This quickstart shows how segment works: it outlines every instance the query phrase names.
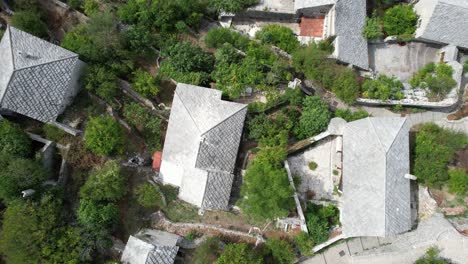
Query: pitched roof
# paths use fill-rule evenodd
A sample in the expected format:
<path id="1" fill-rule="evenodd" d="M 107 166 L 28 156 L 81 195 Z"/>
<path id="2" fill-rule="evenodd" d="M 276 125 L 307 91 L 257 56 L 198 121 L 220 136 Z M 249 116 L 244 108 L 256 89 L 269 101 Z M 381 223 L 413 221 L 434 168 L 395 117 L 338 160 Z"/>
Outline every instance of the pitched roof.
<path id="1" fill-rule="evenodd" d="M 245 117 L 247 110 L 247 105 L 230 102 L 221 100 L 222 91 L 179 83 L 176 88 L 164 147 L 160 174 L 164 181 L 181 187 L 180 198 L 199 206 L 209 208 L 226 209 L 228 202 L 233 178 L 232 174 L 234 169 Z M 204 201 L 205 197 L 218 197 L 212 201 Z M 197 186 L 193 186 L 196 181 Z"/>
<path id="2" fill-rule="evenodd" d="M 143 230 L 134 236 L 130 236 L 121 258 L 122 264 L 173 264 L 175 260 L 179 247 L 176 245 L 179 239 L 178 235 L 156 230 Z"/>
<path id="3" fill-rule="evenodd" d="M 343 140 L 343 187 L 344 201 L 342 215 L 343 232 L 347 237 L 364 236 L 378 236 L 383 237 L 404 232 L 411 229 L 410 191 L 409 180 L 403 177 L 409 172 L 409 126 L 405 118 L 367 118 L 348 123 L 344 129 Z"/>
<path id="4" fill-rule="evenodd" d="M 351 64 L 366 70 L 369 68 L 368 49 L 368 44 L 366 39 L 361 35 L 366 22 L 366 0 L 337 0 L 335 6 L 335 14 L 336 12 L 335 23 L 336 36 L 335 43 L 335 50 L 334 54 L 337 59 L 343 62 Z"/>
<path id="5" fill-rule="evenodd" d="M 5 108 L 44 122 L 53 121 L 57 117 L 63 106 L 70 89 L 70 82 L 76 73 L 75 71 L 78 61 L 78 55 L 19 30 L 13 27 L 8 27 L 0 44 L 0 54 L 3 60 L 0 66 L 0 107 Z"/>
<path id="6" fill-rule="evenodd" d="M 468 34 L 466 34 L 466 28 L 468 28 L 468 1 L 464 0 L 420 0 L 415 6 L 416 11 L 420 17 L 420 25 L 416 31 L 416 37 L 427 40 L 447 44 L 451 44 L 459 47 L 468 48 Z"/>

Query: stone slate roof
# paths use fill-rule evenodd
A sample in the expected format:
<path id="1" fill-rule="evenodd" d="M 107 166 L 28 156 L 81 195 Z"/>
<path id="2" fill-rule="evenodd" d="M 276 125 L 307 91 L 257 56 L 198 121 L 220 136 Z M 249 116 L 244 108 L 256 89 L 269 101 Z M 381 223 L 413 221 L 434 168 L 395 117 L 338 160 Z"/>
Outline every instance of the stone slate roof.
<path id="1" fill-rule="evenodd" d="M 2 59 L 0 66 L 0 107 L 22 114 L 43 122 L 55 121 L 57 117 L 64 108 L 64 104 L 69 101 L 69 97 L 71 93 L 70 83 L 75 76 L 78 62 L 78 55 L 19 30 L 13 27 L 8 27 L 0 44 L 0 56 Z"/>
<path id="2" fill-rule="evenodd" d="M 122 264 L 173 264 L 177 255 L 178 249 L 177 243 L 179 239 L 178 235 L 156 230 L 143 230 L 134 236 L 130 236 L 121 258 Z"/>
<path id="3" fill-rule="evenodd" d="M 416 11 L 420 17 L 420 25 L 416 32 L 416 37 L 434 42 L 449 44 L 464 48 L 468 48 L 468 35 L 466 31 L 468 27 L 468 1 L 464 0 L 420 0 L 415 6 Z"/>
<path id="4" fill-rule="evenodd" d="M 401 233 L 410 230 L 411 226 L 410 191 L 410 181 L 404 177 L 409 171 L 409 125 L 406 118 L 367 118 L 348 123 L 344 129 L 343 138 L 343 208 L 341 218 L 344 235 L 348 237 L 367 236 L 373 236 L 384 237 Z"/>
<path id="5" fill-rule="evenodd" d="M 366 22 L 366 0 L 337 0 L 335 6 L 335 14 L 336 12 L 335 25 L 336 36 L 335 43 L 335 50 L 334 54 L 337 59 L 343 62 L 351 64 L 366 70 L 369 69 L 368 48 L 367 40 L 361 35 Z"/>
<path id="6" fill-rule="evenodd" d="M 221 100 L 222 91 L 179 83 L 175 92 L 163 153 L 160 175 L 164 182 L 180 186 L 179 198 L 206 209 L 227 209 L 233 178 L 234 169 L 245 117 L 247 110 L 247 105 L 230 102 Z"/>

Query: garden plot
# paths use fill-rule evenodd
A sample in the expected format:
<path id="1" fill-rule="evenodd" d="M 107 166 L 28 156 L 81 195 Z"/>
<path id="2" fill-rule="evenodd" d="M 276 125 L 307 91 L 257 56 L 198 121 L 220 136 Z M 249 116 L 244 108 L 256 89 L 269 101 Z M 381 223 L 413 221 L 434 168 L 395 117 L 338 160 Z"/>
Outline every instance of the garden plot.
<path id="1" fill-rule="evenodd" d="M 414 42 L 410 42 L 403 46 L 396 44 L 378 43 L 380 44 L 369 44 L 369 53 L 370 67 L 379 74 L 384 74 L 388 76 L 396 76 L 401 82 L 406 82 L 419 70 L 429 63 L 434 62 L 438 62 L 440 58 L 438 46 L 430 45 L 424 43 Z"/>
<path id="2" fill-rule="evenodd" d="M 310 200 L 333 200 L 334 187 L 333 178 L 333 170 L 335 170 L 338 164 L 337 164 L 341 159 L 337 158 L 336 145 L 337 141 L 336 138 L 329 137 L 308 148 L 303 152 L 289 157 L 288 160 L 292 175 L 300 177 L 301 183 L 296 188 L 303 198 Z M 316 168 L 312 169 L 308 166 L 312 162 L 316 163 Z"/>

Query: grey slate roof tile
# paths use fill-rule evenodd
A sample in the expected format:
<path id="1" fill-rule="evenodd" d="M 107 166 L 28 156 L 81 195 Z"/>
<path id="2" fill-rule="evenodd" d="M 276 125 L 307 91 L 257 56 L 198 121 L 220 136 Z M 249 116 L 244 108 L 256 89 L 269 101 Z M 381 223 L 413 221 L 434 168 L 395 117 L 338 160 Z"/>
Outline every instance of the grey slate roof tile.
<path id="1" fill-rule="evenodd" d="M 0 45 L 0 54 L 5 60 L 0 67 L 0 107 L 22 114 L 43 122 L 54 121 L 64 108 L 64 104 L 68 103 L 68 98 L 65 98 L 70 94 L 70 83 L 72 79 L 72 74 L 76 74 L 75 68 L 78 62 L 78 55 L 26 33 L 9 26 Z"/>

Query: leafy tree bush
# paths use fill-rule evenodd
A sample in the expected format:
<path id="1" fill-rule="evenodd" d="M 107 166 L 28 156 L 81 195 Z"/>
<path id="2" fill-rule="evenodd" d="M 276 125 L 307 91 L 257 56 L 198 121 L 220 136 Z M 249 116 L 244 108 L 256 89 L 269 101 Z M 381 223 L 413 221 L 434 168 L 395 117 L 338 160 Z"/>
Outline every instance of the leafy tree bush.
<path id="1" fill-rule="evenodd" d="M 90 91 L 93 92 L 100 97 L 109 102 L 113 102 L 114 98 L 118 95 L 119 91 L 119 86 L 117 77 L 111 70 L 104 66 L 98 65 L 90 66 L 86 69 L 85 79 L 85 88 Z"/>
<path id="2" fill-rule="evenodd" d="M 125 140 L 123 130 L 117 122 L 110 117 L 104 116 L 93 118 L 87 123 L 87 127 L 84 134 L 85 140 L 85 144 L 86 148 L 99 155 L 109 155 L 113 153 L 118 153 L 122 151 Z"/>
<path id="3" fill-rule="evenodd" d="M 145 183 L 141 185 L 136 189 L 137 200 L 139 204 L 146 208 L 150 208 L 161 207 L 165 204 L 163 204 L 162 195 L 157 188 L 153 185 L 149 183 Z"/>
<path id="4" fill-rule="evenodd" d="M 375 12 L 371 18 L 367 17 L 366 20 L 366 25 L 363 30 L 363 35 L 366 39 L 370 40 L 374 40 L 379 39 L 383 37 L 383 34 L 381 24 L 381 18 L 378 17 L 376 13 Z"/>
<path id="5" fill-rule="evenodd" d="M 228 244 L 216 262 L 218 264 L 227 264 L 231 263 L 246 264 L 258 264 L 262 263 L 262 259 L 246 244 L 242 243 L 236 244 Z"/>
<path id="6" fill-rule="evenodd" d="M 466 60 L 463 65 L 463 73 L 467 73 L 468 71 L 468 60 Z"/>
<path id="7" fill-rule="evenodd" d="M 362 86 L 363 94 L 364 97 L 373 99 L 388 100 L 390 99 L 395 100 L 400 100 L 404 98 L 403 89 L 403 85 L 395 76 L 389 77 L 383 74 L 378 76 L 378 78 L 374 80 L 365 80 Z"/>
<path id="8" fill-rule="evenodd" d="M 98 12 L 99 10 L 99 2 L 96 0 L 84 0 L 83 9 L 85 14 L 89 16 L 94 14 Z"/>
<path id="9" fill-rule="evenodd" d="M 244 179 L 244 184 L 242 185 L 241 192 L 245 197 L 240 203 L 241 207 L 246 214 L 258 219 L 273 219 L 277 217 L 285 217 L 295 205 L 292 199 L 293 191 L 289 184 L 288 176 L 284 168 L 280 167 L 279 160 L 286 155 L 278 153 L 285 150 L 275 148 L 265 148 L 258 153 L 256 159 L 248 167 Z M 267 150 L 275 150 L 270 152 Z"/>
<path id="10" fill-rule="evenodd" d="M 17 200 L 9 204 L 3 215 L 2 230 L 0 237 L 0 251 L 9 263 L 84 263 L 80 257 L 85 250 L 80 232 L 76 227 L 66 227 L 63 217 L 63 208 L 61 202 L 49 194 L 42 197 L 39 202 Z"/>
<path id="11" fill-rule="evenodd" d="M 219 12 L 223 11 L 229 13 L 235 13 L 241 11 L 246 8 L 255 4 L 260 0 L 212 0 L 211 3 L 215 9 L 219 11 Z"/>
<path id="12" fill-rule="evenodd" d="M 310 238 L 316 245 L 324 242 L 328 240 L 329 236 L 329 232 L 331 228 L 335 225 L 339 223 L 339 211 L 335 206 L 331 205 L 325 206 L 317 205 L 310 203 L 308 205 L 307 211 L 305 212 L 306 222 L 309 232 Z"/>
<path id="13" fill-rule="evenodd" d="M 294 238 L 295 244 L 299 250 L 302 256 L 310 256 L 313 254 L 312 249 L 314 246 L 315 245 L 313 240 L 310 238 L 309 234 L 305 232 L 302 232 Z"/>
<path id="14" fill-rule="evenodd" d="M 0 154 L 14 155 L 16 156 L 25 157 L 31 154 L 32 142 L 28 135 L 21 130 L 18 125 L 12 123 L 5 119 L 0 120 Z"/>
<path id="15" fill-rule="evenodd" d="M 216 237 L 208 237 L 205 241 L 200 244 L 195 250 L 192 260 L 194 264 L 214 263 L 221 253 L 220 244 L 221 241 Z"/>
<path id="16" fill-rule="evenodd" d="M 343 69 L 333 83 L 332 90 L 336 95 L 340 99 L 347 103 L 352 103 L 358 98 L 359 94 L 360 88 L 355 71 L 351 69 Z"/>
<path id="17" fill-rule="evenodd" d="M 15 13 L 12 17 L 12 21 L 11 22 L 12 26 L 29 33 L 35 36 L 42 38 L 47 37 L 47 26 L 41 19 L 40 14 L 32 11 L 20 11 Z"/>
<path id="18" fill-rule="evenodd" d="M 136 70 L 134 73 L 133 83 L 132 86 L 134 90 L 142 95 L 147 98 L 151 98 L 155 96 L 156 96 L 159 91 L 159 88 L 157 84 L 156 78 L 149 73 L 141 69 Z"/>
<path id="19" fill-rule="evenodd" d="M 447 165 L 453 160 L 455 152 L 468 144 L 468 139 L 465 134 L 453 132 L 449 130 L 441 128 L 431 122 L 423 125 L 416 136 L 416 142 L 414 150 L 414 161 L 413 174 L 417 176 L 419 181 L 423 184 L 428 186 L 435 187 L 439 186 L 448 180 Z"/>
<path id="20" fill-rule="evenodd" d="M 89 230 L 97 235 L 108 232 L 114 227 L 118 220 L 118 216 L 119 212 L 118 208 L 115 204 L 111 203 L 104 203 L 92 200 L 86 199 L 80 199 L 80 205 L 78 209 L 78 222 Z"/>
<path id="21" fill-rule="evenodd" d="M 11 1 L 13 4 L 14 10 L 17 11 L 29 11 L 38 13 L 41 12 L 40 5 L 38 1 L 39 0 L 14 0 L 16 1 Z"/>
<path id="22" fill-rule="evenodd" d="M 162 73 L 180 82 L 186 82 L 197 85 L 208 83 L 210 73 L 213 70 L 214 58 L 211 54 L 205 52 L 198 46 L 193 45 L 189 42 L 181 42 L 163 51 L 163 53 L 166 58 L 163 62 L 160 69 Z"/>
<path id="23" fill-rule="evenodd" d="M 384 29 L 387 34 L 391 36 L 411 36 L 416 31 L 418 16 L 413 9 L 413 5 L 397 5 L 385 11 L 383 18 Z"/>
<path id="24" fill-rule="evenodd" d="M 266 245 L 270 255 L 272 255 L 275 261 L 275 263 L 284 264 L 290 264 L 294 263 L 295 259 L 295 255 L 293 250 L 290 244 L 286 241 L 275 238 L 274 238 L 267 240 Z"/>
<path id="25" fill-rule="evenodd" d="M 250 42 L 249 37 L 243 36 L 239 33 L 233 30 L 226 28 L 213 28 L 208 31 L 204 41 L 207 47 L 212 48 L 218 48 L 222 47 L 226 43 L 230 44 L 238 49 L 242 50 L 246 50 Z"/>
<path id="26" fill-rule="evenodd" d="M 80 8 L 81 8 L 82 2 L 81 0 L 68 0 L 67 2 L 70 7 L 76 10 Z"/>
<path id="27" fill-rule="evenodd" d="M 0 172 L 0 198 L 5 202 L 9 202 L 18 198 L 21 197 L 21 191 L 32 188 L 36 188 L 49 177 L 48 173 L 43 167 L 41 163 L 26 159 L 8 156 L 4 154 L 0 154 L 0 164 L 2 169 Z"/>
<path id="28" fill-rule="evenodd" d="M 123 115 L 127 122 L 134 127 L 141 133 L 142 133 L 146 143 L 147 143 L 152 150 L 157 150 L 161 149 L 161 129 L 162 123 L 161 119 L 157 117 L 152 115 L 147 109 L 140 105 L 136 103 L 129 103 L 124 106 L 124 110 Z"/>
<path id="29" fill-rule="evenodd" d="M 274 24 L 268 25 L 264 27 L 259 31 L 255 35 L 255 37 L 265 44 L 269 44 L 274 45 L 289 53 L 293 52 L 300 46 L 299 42 L 291 29 L 287 27 L 279 25 Z"/>
<path id="30" fill-rule="evenodd" d="M 420 258 L 414 263 L 417 264 L 448 264 L 453 263 L 443 258 L 439 257 L 439 253 L 440 251 L 438 248 L 434 247 L 430 247 L 426 252 L 426 254 Z"/>
<path id="31" fill-rule="evenodd" d="M 449 192 L 456 194 L 465 195 L 467 194 L 468 190 L 468 175 L 464 170 L 460 169 L 454 169 L 456 170 L 451 170 L 448 172 L 449 176 L 448 184 L 449 186 Z"/>
<path id="32" fill-rule="evenodd" d="M 126 191 L 126 180 L 121 171 L 120 165 L 115 161 L 108 161 L 102 167 L 97 169 L 92 172 L 87 180 L 80 190 L 80 195 L 82 199 L 89 199 L 99 201 L 116 201 L 120 199 L 125 195 Z"/>
<path id="33" fill-rule="evenodd" d="M 364 110 L 360 110 L 353 112 L 352 111 L 348 109 L 344 109 L 338 108 L 335 112 L 335 117 L 339 117 L 349 122 L 357 120 L 368 117 L 369 115 L 369 113 Z"/>
<path id="34" fill-rule="evenodd" d="M 298 126 L 294 130 L 295 134 L 298 139 L 304 139 L 315 135 L 325 130 L 327 127 L 331 117 L 331 114 L 326 103 L 321 100 L 319 96 L 309 96 L 304 99 L 303 106 L 303 112 L 300 118 Z"/>
<path id="35" fill-rule="evenodd" d="M 153 45 L 155 45 L 156 39 L 150 30 L 146 26 L 138 25 L 131 25 L 127 30 L 123 32 L 123 34 L 126 44 L 127 49 L 134 52 L 136 54 L 143 57 L 152 55 L 154 54 Z"/>
<path id="36" fill-rule="evenodd" d="M 428 88 L 432 96 L 440 99 L 446 95 L 457 83 L 452 77 L 453 72 L 453 68 L 449 65 L 442 63 L 434 64 L 436 63 L 430 63 L 416 73 L 409 81 L 409 82 L 413 88 L 419 87 L 422 88 Z"/>

